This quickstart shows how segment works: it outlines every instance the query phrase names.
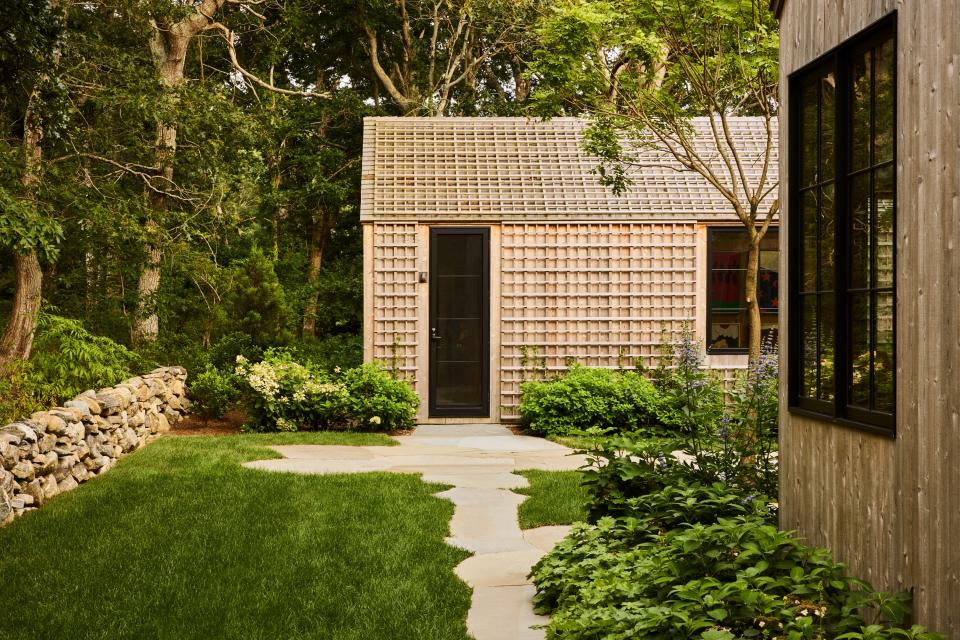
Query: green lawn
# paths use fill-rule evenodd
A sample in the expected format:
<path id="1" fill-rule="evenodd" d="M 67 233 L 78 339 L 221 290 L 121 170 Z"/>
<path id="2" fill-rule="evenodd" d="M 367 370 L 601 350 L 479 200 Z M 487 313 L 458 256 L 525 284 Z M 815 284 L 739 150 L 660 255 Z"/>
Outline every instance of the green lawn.
<path id="1" fill-rule="evenodd" d="M 451 571 L 467 554 L 444 544 L 454 505 L 430 495 L 439 489 L 411 475 L 381 474 L 314 476 L 264 472 L 240 467 L 243 461 L 277 456 L 265 444 L 390 444 L 384 435 L 281 434 L 163 439 L 125 458 L 115 469 L 0 530 L 0 639 L 78 638 L 265 639 L 314 638 L 328 640 L 465 640 L 470 591 Z"/>
<path id="2" fill-rule="evenodd" d="M 586 505 L 587 501 L 587 493 L 580 485 L 582 475 L 579 471 L 559 471 L 526 470 L 517 472 L 526 477 L 531 485 L 527 488 L 515 489 L 516 493 L 529 496 L 519 507 L 519 520 L 521 529 L 526 529 L 549 525 L 562 525 L 585 520 L 587 515 Z"/>

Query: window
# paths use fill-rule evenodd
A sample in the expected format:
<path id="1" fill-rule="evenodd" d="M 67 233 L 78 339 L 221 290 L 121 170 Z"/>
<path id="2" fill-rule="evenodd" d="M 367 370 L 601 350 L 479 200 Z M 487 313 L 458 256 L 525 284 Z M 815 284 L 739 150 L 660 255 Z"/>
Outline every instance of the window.
<path id="1" fill-rule="evenodd" d="M 749 345 L 749 311 L 746 305 L 745 280 L 749 243 L 745 229 L 729 228 L 714 228 L 709 230 L 708 241 L 708 262 L 710 269 L 708 281 L 707 348 L 709 353 L 746 353 Z M 778 263 L 779 257 L 777 228 L 770 228 L 761 240 L 758 278 L 756 294 L 761 313 L 761 336 L 764 340 L 771 331 L 776 331 L 778 323 L 779 295 Z"/>
<path id="2" fill-rule="evenodd" d="M 895 119 L 896 71 L 895 18 L 888 19 L 792 77 L 790 185 L 791 228 L 790 311 L 790 397 L 792 407 L 892 434 L 894 426 L 895 314 L 894 275 L 895 247 Z"/>

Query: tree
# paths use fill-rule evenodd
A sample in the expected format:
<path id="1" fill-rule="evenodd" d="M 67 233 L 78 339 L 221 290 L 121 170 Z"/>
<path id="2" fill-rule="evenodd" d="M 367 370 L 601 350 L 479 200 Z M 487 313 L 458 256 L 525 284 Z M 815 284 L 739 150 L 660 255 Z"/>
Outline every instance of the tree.
<path id="1" fill-rule="evenodd" d="M 750 358 L 755 361 L 760 352 L 760 312 L 755 293 L 759 268 L 759 245 L 779 210 L 779 201 L 772 197 L 778 185 L 771 177 L 778 105 L 778 36 L 776 22 L 763 0 L 569 0 L 554 7 L 537 28 L 543 44 L 530 66 L 542 85 L 536 95 L 537 109 L 551 113 L 557 111 L 590 114 L 593 123 L 587 134 L 587 149 L 601 158 L 601 179 L 617 193 L 629 187 L 629 167 L 641 165 L 636 149 L 653 148 L 669 155 L 685 170 L 699 174 L 726 199 L 748 234 L 749 246 L 744 298 L 750 313 Z M 763 158 L 747 158 L 731 129 L 731 116 L 756 116 L 762 119 L 766 137 Z M 708 141 L 693 136 L 692 117 L 706 117 L 709 125 Z M 761 168 L 754 179 L 746 166 L 758 162 Z"/>
<path id="2" fill-rule="evenodd" d="M 364 50 L 375 80 L 403 115 L 443 116 L 458 110 L 472 111 L 470 103 L 481 86 L 485 84 L 495 91 L 503 92 L 504 76 L 494 61 L 506 59 L 512 64 L 516 99 L 526 100 L 529 88 L 521 69 L 520 53 L 524 47 L 524 35 L 535 13 L 532 9 L 537 4 L 532 0 L 468 0 L 464 2 L 452 2 L 448 0 L 380 0 L 359 3 L 356 19 L 363 34 Z M 464 104 L 457 109 L 458 96 Z"/>
<path id="3" fill-rule="evenodd" d="M 13 21 L 0 29 L 0 72 L 12 90 L 0 96 L 0 117 L 5 125 L 19 132 L 11 146 L 4 145 L 0 180 L 0 242 L 14 252 L 16 291 L 11 313 L 0 341 L 0 371 L 12 361 L 29 357 L 42 297 L 42 274 L 40 257 L 54 258 L 62 235 L 61 227 L 51 218 L 41 199 L 43 142 L 48 118 L 56 120 L 58 86 L 52 74 L 59 63 L 59 47 L 62 30 L 62 16 L 55 2 L 44 0 L 15 0 L 4 14 Z"/>

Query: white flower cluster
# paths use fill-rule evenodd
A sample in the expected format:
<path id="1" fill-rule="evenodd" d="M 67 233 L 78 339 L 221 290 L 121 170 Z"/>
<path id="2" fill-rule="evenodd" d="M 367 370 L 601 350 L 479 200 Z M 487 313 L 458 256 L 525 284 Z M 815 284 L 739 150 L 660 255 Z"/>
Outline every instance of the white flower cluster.
<path id="1" fill-rule="evenodd" d="M 236 373 L 243 376 L 252 389 L 263 396 L 272 399 L 276 397 L 280 389 L 277 373 L 268 363 L 262 362 L 249 365 L 245 363 L 237 366 Z"/>

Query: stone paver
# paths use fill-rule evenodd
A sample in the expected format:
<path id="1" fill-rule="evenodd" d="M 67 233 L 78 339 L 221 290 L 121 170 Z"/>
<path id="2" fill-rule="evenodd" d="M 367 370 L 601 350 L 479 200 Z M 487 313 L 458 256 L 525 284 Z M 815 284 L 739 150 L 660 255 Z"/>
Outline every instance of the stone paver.
<path id="1" fill-rule="evenodd" d="M 465 549 L 475 554 L 456 567 L 455 573 L 474 589 L 467 621 L 468 629 L 476 640 L 541 640 L 545 634 L 536 626 L 546 624 L 546 618 L 534 614 L 532 606 L 534 587 L 526 578 L 531 567 L 565 535 L 569 527 L 557 526 L 521 531 L 517 519 L 517 506 L 526 498 L 510 490 L 528 486 L 525 478 L 512 472 L 524 469 L 564 470 L 579 468 L 585 460 L 561 445 L 537 438 L 515 435 L 501 425 L 426 425 L 418 427 L 411 435 L 397 437 L 400 447 L 364 447 L 301 445 L 272 447 L 286 457 L 281 459 L 250 462 L 246 466 L 266 470 L 305 473 L 344 473 L 382 471 L 421 474 L 425 481 L 446 484 L 453 487 L 437 494 L 455 504 L 448 543 Z"/>

